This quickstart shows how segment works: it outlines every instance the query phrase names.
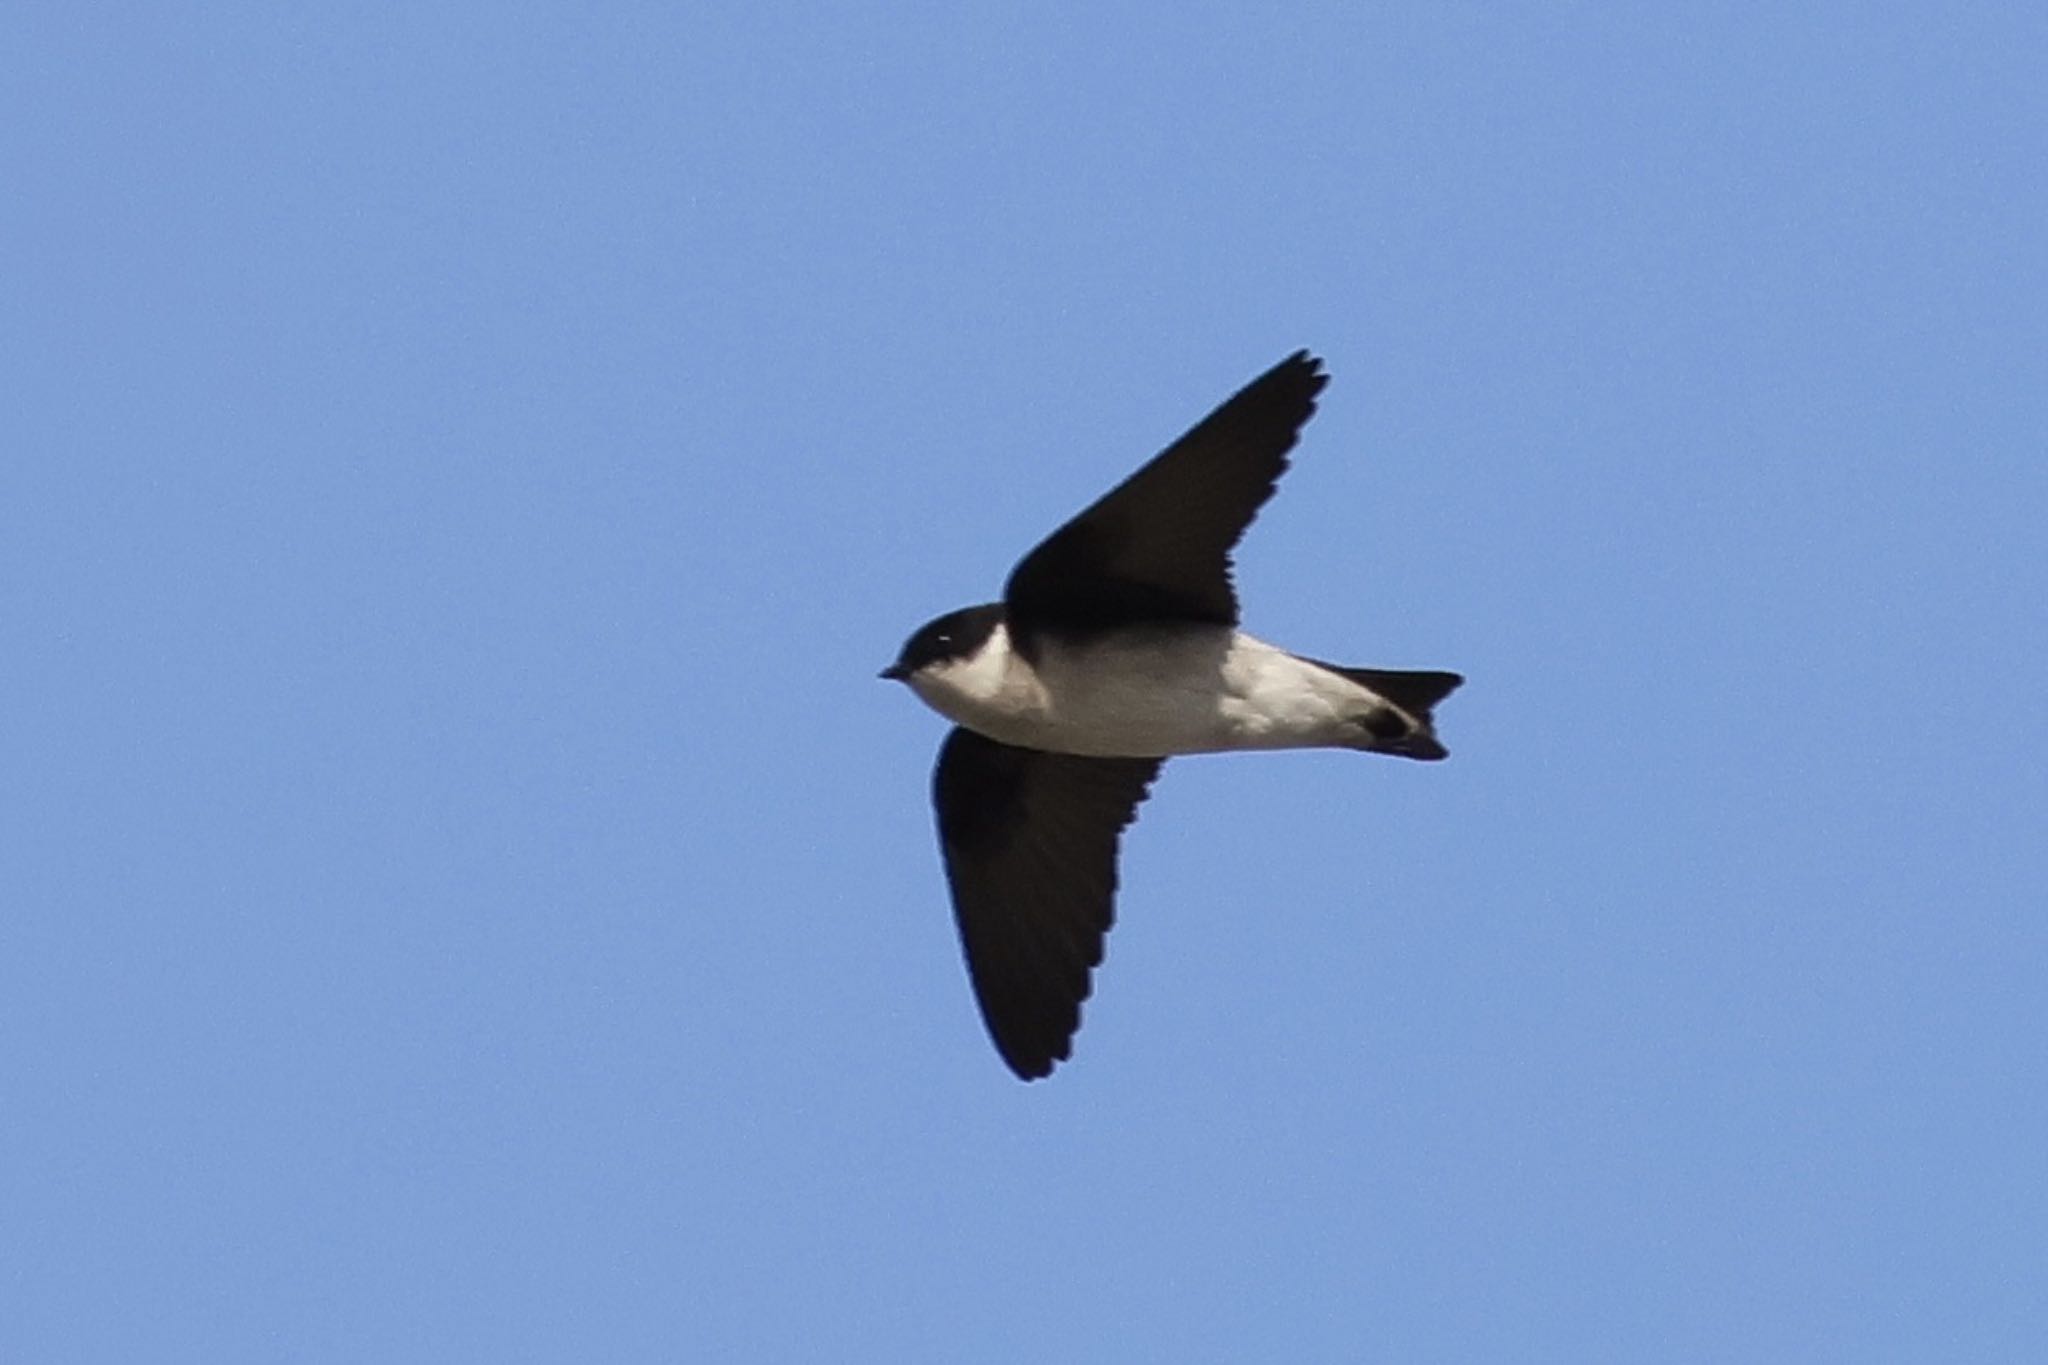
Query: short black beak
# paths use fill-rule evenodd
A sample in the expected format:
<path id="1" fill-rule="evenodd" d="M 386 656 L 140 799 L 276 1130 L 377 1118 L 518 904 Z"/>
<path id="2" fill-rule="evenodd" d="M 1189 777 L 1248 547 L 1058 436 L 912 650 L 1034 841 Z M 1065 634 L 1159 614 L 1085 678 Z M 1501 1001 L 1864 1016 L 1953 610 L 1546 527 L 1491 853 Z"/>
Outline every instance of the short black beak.
<path id="1" fill-rule="evenodd" d="M 901 681 L 909 676 L 909 670 L 899 663 L 887 667 L 878 674 L 878 678 L 885 680 Z"/>

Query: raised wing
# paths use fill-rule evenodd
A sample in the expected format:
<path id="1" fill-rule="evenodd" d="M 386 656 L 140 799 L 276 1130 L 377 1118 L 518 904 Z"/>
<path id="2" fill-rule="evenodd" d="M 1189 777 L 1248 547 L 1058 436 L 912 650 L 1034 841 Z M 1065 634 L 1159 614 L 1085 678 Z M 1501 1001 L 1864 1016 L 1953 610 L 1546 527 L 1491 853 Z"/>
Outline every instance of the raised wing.
<path id="1" fill-rule="evenodd" d="M 1113 919 L 1119 838 L 1164 760 L 1156 758 L 1095 758 L 1051 753 L 1005 745 L 963 728 L 954 728 L 942 747 L 934 775 L 934 800 L 941 843 L 964 954 L 983 1019 L 1004 1062 L 1023 1080 L 1042 1078 L 1066 1057 Z"/>
<path id="2" fill-rule="evenodd" d="M 1301 350 L 1246 386 L 1154 459 L 1053 533 L 1020 562 L 1005 585 L 1005 601 L 1012 633 L 1028 654 L 1036 631 L 1083 635 L 1149 621 L 1176 620 L 1233 627 L 1239 619 L 1229 553 L 1287 468 L 1287 457 L 1327 380 L 1318 360 Z"/>

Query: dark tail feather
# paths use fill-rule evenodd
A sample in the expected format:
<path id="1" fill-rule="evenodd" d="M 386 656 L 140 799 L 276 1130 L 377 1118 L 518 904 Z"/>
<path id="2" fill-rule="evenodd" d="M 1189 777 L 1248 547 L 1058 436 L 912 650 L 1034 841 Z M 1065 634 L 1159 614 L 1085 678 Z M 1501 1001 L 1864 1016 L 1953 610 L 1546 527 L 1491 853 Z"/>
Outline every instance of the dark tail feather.
<path id="1" fill-rule="evenodd" d="M 1463 676 L 1454 673 L 1431 671 L 1395 671 L 1358 668 L 1336 668 L 1335 671 L 1379 694 L 1420 721 L 1428 722 L 1432 708 L 1463 683 Z"/>
<path id="2" fill-rule="evenodd" d="M 1384 729 L 1368 718 L 1366 725 L 1377 741 L 1375 750 L 1424 761 L 1446 759 L 1448 752 L 1435 736 L 1432 709 L 1465 681 L 1459 674 L 1437 671 L 1402 671 L 1344 667 L 1312 661 L 1373 691 L 1404 713 L 1404 723 L 1395 722 L 1389 715 Z"/>

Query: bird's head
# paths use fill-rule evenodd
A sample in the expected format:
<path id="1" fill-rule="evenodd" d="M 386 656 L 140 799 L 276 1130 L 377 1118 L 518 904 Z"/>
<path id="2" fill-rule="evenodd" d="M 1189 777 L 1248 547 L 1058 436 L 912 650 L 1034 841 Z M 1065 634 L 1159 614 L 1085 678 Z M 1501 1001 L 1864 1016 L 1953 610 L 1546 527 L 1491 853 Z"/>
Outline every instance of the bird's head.
<path id="1" fill-rule="evenodd" d="M 1004 613 L 1001 605 L 992 603 L 956 610 L 933 620 L 909 636 L 895 662 L 878 675 L 884 679 L 908 682 L 944 669 L 947 665 L 970 659 L 980 651 L 1003 620 Z"/>

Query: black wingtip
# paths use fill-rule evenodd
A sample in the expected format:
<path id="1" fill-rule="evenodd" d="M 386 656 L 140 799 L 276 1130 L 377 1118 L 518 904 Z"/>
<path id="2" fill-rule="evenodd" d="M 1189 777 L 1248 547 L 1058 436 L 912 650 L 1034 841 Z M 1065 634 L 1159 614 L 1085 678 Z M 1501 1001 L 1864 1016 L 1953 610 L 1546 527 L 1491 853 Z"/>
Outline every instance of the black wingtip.
<path id="1" fill-rule="evenodd" d="M 988 1035 L 1004 1065 L 1020 1080 L 1028 1083 L 1049 1077 L 1059 1065 L 1071 1059 L 1073 1043 L 1081 1024 L 1081 1006 L 1092 992 L 1092 982 L 1083 979 L 1075 1001 L 1052 1003 L 1043 999 L 1026 1004 L 998 987 L 995 982 L 975 976 L 977 1002 Z"/>
<path id="2" fill-rule="evenodd" d="M 1311 399 L 1328 384 L 1330 377 L 1323 360 L 1305 347 L 1290 354 L 1254 383 L 1286 379 L 1306 386 Z"/>
<path id="3" fill-rule="evenodd" d="M 1319 397 L 1331 379 L 1321 359 L 1304 348 L 1294 352 L 1246 386 L 1238 397 L 1271 404 L 1296 433 L 1314 415 Z"/>
<path id="4" fill-rule="evenodd" d="M 1023 1057 L 1003 1051 L 1002 1057 L 1009 1070 L 1022 1082 L 1029 1083 L 1047 1078 L 1052 1074 L 1059 1061 L 1065 1059 L 1065 1053 L 1058 1057 Z"/>

